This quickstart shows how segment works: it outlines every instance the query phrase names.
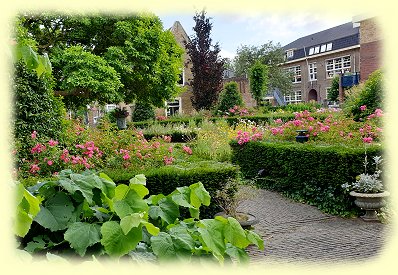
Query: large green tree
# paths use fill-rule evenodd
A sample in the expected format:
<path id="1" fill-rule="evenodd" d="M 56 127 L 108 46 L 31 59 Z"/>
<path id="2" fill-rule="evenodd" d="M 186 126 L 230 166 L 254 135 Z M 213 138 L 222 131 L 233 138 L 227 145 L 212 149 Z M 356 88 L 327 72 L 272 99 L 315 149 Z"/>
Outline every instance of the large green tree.
<path id="1" fill-rule="evenodd" d="M 39 52 L 47 52 L 54 64 L 54 74 L 56 82 L 55 89 L 60 91 L 66 96 L 71 96 L 66 101 L 70 107 L 81 105 L 85 105 L 88 100 L 102 102 L 117 103 L 122 100 L 127 103 L 137 100 L 150 103 L 156 106 L 162 106 L 164 101 L 174 96 L 180 92 L 180 88 L 177 84 L 182 64 L 182 57 L 183 51 L 177 44 L 170 31 L 165 31 L 159 18 L 151 14 L 139 14 L 122 16 L 104 15 L 98 15 L 82 16 L 50 13 L 52 14 L 31 14 L 25 15 L 25 26 L 38 43 Z M 79 66 L 72 67 L 73 60 L 78 61 Z M 65 60 L 64 56 L 68 56 L 69 60 Z M 101 85 L 100 80 L 106 83 Z"/>
<path id="2" fill-rule="evenodd" d="M 224 60 L 219 56 L 220 48 L 218 43 L 212 45 L 212 40 L 210 36 L 212 27 L 211 18 L 207 18 L 204 10 L 194 16 L 195 25 L 193 29 L 195 31 L 195 35 L 186 44 L 187 51 L 192 62 L 192 66 L 191 70 L 193 77 L 191 84 L 193 91 L 193 96 L 191 99 L 193 105 L 196 110 L 209 109 L 214 106 L 217 102 L 219 94 L 222 89 L 222 77 L 224 69 Z"/>
<path id="3" fill-rule="evenodd" d="M 268 85 L 268 89 L 277 88 L 283 93 L 287 93 L 291 91 L 291 79 L 288 73 L 285 72 L 279 65 L 284 62 L 284 52 L 279 43 L 275 44 L 271 41 L 260 46 L 253 46 L 243 45 L 237 49 L 237 54 L 233 61 L 234 72 L 236 76 L 248 76 L 250 68 L 253 66 L 256 61 L 260 61 L 262 64 L 267 65 L 268 69 L 268 77 L 269 81 Z"/>

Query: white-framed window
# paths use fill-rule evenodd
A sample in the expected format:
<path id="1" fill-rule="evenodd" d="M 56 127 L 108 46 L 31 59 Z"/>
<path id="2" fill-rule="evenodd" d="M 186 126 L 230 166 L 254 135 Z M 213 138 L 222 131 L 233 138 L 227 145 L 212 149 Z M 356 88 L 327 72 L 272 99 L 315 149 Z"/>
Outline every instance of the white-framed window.
<path id="1" fill-rule="evenodd" d="M 316 63 L 310 63 L 309 65 L 308 63 L 309 77 L 309 81 L 312 81 L 317 80 L 317 67 Z"/>
<path id="2" fill-rule="evenodd" d="M 312 48 L 314 47 L 310 48 L 309 52 L 309 56 L 310 55 L 314 54 L 314 48 Z"/>
<path id="3" fill-rule="evenodd" d="M 328 96 L 330 92 L 331 88 L 332 87 L 326 87 L 325 90 L 325 99 L 328 99 Z"/>
<path id="4" fill-rule="evenodd" d="M 109 112 L 115 109 L 116 109 L 117 105 L 115 104 L 109 104 L 105 105 L 105 112 Z"/>
<path id="5" fill-rule="evenodd" d="M 314 54 L 318 54 L 320 49 L 319 45 L 318 47 L 317 45 L 314 49 Z"/>
<path id="6" fill-rule="evenodd" d="M 320 51 L 323 52 L 327 51 L 326 50 L 326 44 L 322 44 L 324 45 L 321 45 Z"/>
<path id="7" fill-rule="evenodd" d="M 333 78 L 336 74 L 350 72 L 351 70 L 351 56 L 343 56 L 345 57 L 340 57 L 332 59 L 325 60 L 326 66 L 326 72 L 327 78 Z"/>
<path id="8" fill-rule="evenodd" d="M 328 43 L 326 46 L 326 51 L 328 51 L 332 50 L 332 43 Z"/>
<path id="9" fill-rule="evenodd" d="M 179 98 L 176 98 L 172 101 L 167 101 L 166 104 L 166 116 L 172 116 L 181 113 L 182 110 L 181 97 L 177 97 Z"/>
<path id="10" fill-rule="evenodd" d="M 292 82 L 295 83 L 300 83 L 301 81 L 301 66 L 299 65 L 297 66 L 295 66 L 287 68 L 288 72 L 292 75 Z"/>
<path id="11" fill-rule="evenodd" d="M 286 54 L 287 58 L 292 58 L 294 53 L 293 50 L 288 50 L 287 52 L 286 50 Z"/>
<path id="12" fill-rule="evenodd" d="M 291 92 L 290 94 L 286 94 L 284 97 L 286 103 L 295 103 L 302 102 L 302 93 L 299 89 L 298 91 Z"/>

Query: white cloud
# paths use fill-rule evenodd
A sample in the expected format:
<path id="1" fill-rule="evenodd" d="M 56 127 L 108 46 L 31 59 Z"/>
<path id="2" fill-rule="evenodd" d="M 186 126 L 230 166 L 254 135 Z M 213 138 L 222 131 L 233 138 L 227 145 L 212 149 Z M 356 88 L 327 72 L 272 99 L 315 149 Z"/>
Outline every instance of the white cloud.
<path id="1" fill-rule="evenodd" d="M 233 59 L 236 55 L 237 54 L 224 49 L 221 49 L 220 53 L 219 53 L 221 57 L 226 58 L 228 58 Z"/>

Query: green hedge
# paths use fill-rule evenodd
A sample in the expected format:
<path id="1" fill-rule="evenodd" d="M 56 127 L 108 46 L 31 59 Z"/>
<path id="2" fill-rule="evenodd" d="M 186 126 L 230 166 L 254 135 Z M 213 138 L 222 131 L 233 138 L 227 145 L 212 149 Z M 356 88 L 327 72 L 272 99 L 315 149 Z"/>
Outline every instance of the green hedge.
<path id="1" fill-rule="evenodd" d="M 317 206 L 320 210 L 332 214 L 346 216 L 357 214 L 357 209 L 353 203 L 353 199 L 340 187 L 343 183 L 355 181 L 355 177 L 364 172 L 363 164 L 365 152 L 365 148 L 353 148 L 338 146 L 318 146 L 310 144 L 292 143 L 286 143 L 250 142 L 242 146 L 232 140 L 232 163 L 239 165 L 243 176 L 249 178 L 258 178 L 258 182 L 261 187 L 281 192 L 293 199 Z M 368 146 L 367 151 L 369 161 L 374 155 L 382 155 L 382 148 L 378 146 Z M 257 174 L 262 170 L 261 176 Z M 368 167 L 371 173 L 372 167 Z"/>
<path id="2" fill-rule="evenodd" d="M 116 184 L 128 184 L 130 179 L 134 177 L 137 174 L 144 173 L 147 179 L 146 186 L 149 190 L 151 194 L 160 194 L 158 193 L 168 194 L 175 190 L 176 187 L 188 186 L 194 183 L 201 181 L 213 199 L 218 189 L 222 189 L 229 179 L 238 177 L 239 171 L 238 167 L 230 164 L 211 161 L 203 161 L 193 163 L 181 165 L 172 165 L 144 171 L 122 170 L 112 170 L 104 169 L 103 172 L 113 179 Z M 209 218 L 219 211 L 219 208 L 215 205 L 213 200 L 210 206 L 203 209 L 201 209 L 201 216 Z"/>
<path id="3" fill-rule="evenodd" d="M 230 126 L 231 126 L 239 122 L 240 119 L 253 121 L 258 124 L 271 123 L 276 119 L 280 119 L 285 122 L 295 119 L 295 114 L 291 113 L 286 113 L 273 112 L 262 115 L 245 116 L 239 117 L 240 116 L 229 117 L 217 117 L 205 118 L 212 122 L 219 120 L 226 120 Z M 195 121 L 196 125 L 199 126 L 202 122 L 204 118 L 174 118 L 161 121 L 153 121 L 153 120 L 138 122 L 130 122 L 128 125 L 129 128 L 139 128 L 144 129 L 155 123 L 162 125 L 173 124 L 171 125 L 180 124 L 188 124 L 191 120 Z M 312 116 L 316 119 L 322 120 L 326 119 L 328 115 L 323 113 L 316 113 Z"/>

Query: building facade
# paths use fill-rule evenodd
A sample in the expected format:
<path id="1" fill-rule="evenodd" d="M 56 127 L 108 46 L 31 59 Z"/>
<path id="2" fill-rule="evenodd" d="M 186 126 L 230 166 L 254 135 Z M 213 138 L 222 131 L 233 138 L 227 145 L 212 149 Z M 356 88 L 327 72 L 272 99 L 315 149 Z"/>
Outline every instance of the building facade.
<path id="1" fill-rule="evenodd" d="M 323 31 L 300 38 L 284 46 L 286 62 L 281 66 L 291 74 L 293 87 L 291 93 L 285 96 L 285 103 L 292 103 L 314 101 L 321 103 L 327 102 L 327 93 L 330 88 L 332 79 L 337 75 L 342 74 L 356 74 L 360 72 L 360 32 L 358 27 L 350 22 Z"/>

